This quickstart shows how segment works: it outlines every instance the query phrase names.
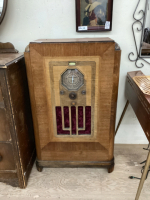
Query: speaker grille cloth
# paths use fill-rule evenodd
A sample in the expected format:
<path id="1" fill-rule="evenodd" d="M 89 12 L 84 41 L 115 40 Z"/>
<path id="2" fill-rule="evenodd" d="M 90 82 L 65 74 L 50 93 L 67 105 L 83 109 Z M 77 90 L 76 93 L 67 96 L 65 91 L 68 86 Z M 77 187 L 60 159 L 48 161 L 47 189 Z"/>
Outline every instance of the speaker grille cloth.
<path id="1" fill-rule="evenodd" d="M 56 115 L 57 133 L 59 135 L 79 135 L 90 135 L 91 133 L 91 106 L 86 106 L 85 109 L 85 114 L 83 110 L 84 108 L 81 106 L 80 106 L 76 108 L 75 106 L 69 107 L 66 106 L 62 108 L 59 106 L 57 107 L 56 108 Z M 69 114 L 69 110 L 70 108 L 71 118 L 71 123 L 70 125 Z M 84 116 L 85 118 L 85 128 L 84 130 L 80 130 L 81 129 L 83 129 L 84 125 Z M 66 130 L 63 130 L 63 117 L 64 119 L 64 129 Z M 79 129 L 78 131 L 77 128 L 77 124 L 78 122 L 78 127 Z M 71 131 L 69 130 L 71 127 Z M 62 111 L 63 108 L 63 113 Z M 77 111 L 78 113 L 75 112 Z M 78 119 L 77 117 L 78 115 Z"/>

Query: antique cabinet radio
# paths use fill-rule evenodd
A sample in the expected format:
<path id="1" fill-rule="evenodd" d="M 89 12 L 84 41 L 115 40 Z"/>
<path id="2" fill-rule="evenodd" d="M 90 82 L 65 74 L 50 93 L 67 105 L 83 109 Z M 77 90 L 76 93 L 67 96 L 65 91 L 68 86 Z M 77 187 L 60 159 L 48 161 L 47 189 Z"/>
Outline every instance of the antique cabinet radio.
<path id="1" fill-rule="evenodd" d="M 36 142 L 37 156 L 37 169 L 41 172 L 43 167 L 97 167 L 102 166 L 108 168 L 108 172 L 112 172 L 114 165 L 114 157 L 113 153 L 114 147 L 114 138 L 115 120 L 118 86 L 120 58 L 121 52 L 119 48 L 115 49 L 116 43 L 112 40 L 108 38 L 82 39 L 58 40 L 38 40 L 29 44 L 29 49 L 25 52 L 25 56 L 32 108 L 33 117 Z"/>

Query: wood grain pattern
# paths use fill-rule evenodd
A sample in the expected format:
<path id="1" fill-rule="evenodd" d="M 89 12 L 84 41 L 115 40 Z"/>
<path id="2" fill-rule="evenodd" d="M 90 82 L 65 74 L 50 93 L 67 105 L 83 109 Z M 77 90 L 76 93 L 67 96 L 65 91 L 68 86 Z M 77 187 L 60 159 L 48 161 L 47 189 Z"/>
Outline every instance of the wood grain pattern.
<path id="1" fill-rule="evenodd" d="M 5 108 L 0 108 L 0 141 L 10 141 L 11 139 L 10 135 L 9 124 L 7 120 L 6 111 L 5 113 Z"/>
<path id="2" fill-rule="evenodd" d="M 47 40 L 31 42 L 29 46 L 31 51 L 27 54 L 30 56 L 30 64 L 27 65 L 30 93 L 31 100 L 35 105 L 32 110 L 34 117 L 34 123 L 37 128 L 35 132 L 37 144 L 38 160 L 47 161 L 59 160 L 76 161 L 109 161 L 113 159 L 114 132 L 117 97 L 119 73 L 120 57 L 120 51 L 115 52 L 115 44 L 113 40 L 102 39 L 102 40 L 97 39 L 92 41 L 92 39 L 84 39 L 82 40 Z M 53 114 L 55 111 L 55 105 L 61 105 L 61 100 L 59 95 L 59 86 L 60 74 L 66 69 L 65 66 L 61 66 L 54 70 L 53 71 L 52 79 L 50 76 L 49 63 L 54 61 L 61 62 L 70 61 L 79 62 L 84 61 L 88 62 L 92 61 L 96 63 L 95 89 L 95 111 L 92 117 L 94 120 L 94 135 L 91 137 L 86 136 L 82 137 L 76 137 L 72 138 L 66 137 L 58 137 L 55 135 L 56 131 L 55 117 Z M 80 70 L 85 74 L 87 74 L 86 83 L 91 85 L 92 80 L 90 71 L 87 66 L 86 70 L 80 66 Z M 87 96 L 86 103 L 91 104 L 91 98 Z M 101 146 L 102 150 L 95 149 L 97 143 Z M 92 86 L 88 85 L 87 90 Z M 76 151 L 70 150 L 76 148 Z M 74 143 L 75 147 L 73 147 L 73 141 Z"/>
<path id="3" fill-rule="evenodd" d="M 23 55 L 22 53 L 17 53 L 19 54 L 13 53 L 3 53 L 5 54 L 0 54 L 0 68 L 5 68 L 9 65 L 14 62 L 16 62 L 21 59 L 22 59 Z"/>
<path id="4" fill-rule="evenodd" d="M 15 53 L 11 54 L 0 54 L 1 63 L 2 65 L 0 69 L 0 118 L 2 118 L 0 121 L 0 153 L 2 157 L 2 161 L 0 163 L 0 181 L 4 182 L 17 187 L 24 188 L 27 186 L 27 181 L 32 168 L 35 157 L 35 150 L 33 130 L 31 110 L 26 72 L 25 64 L 24 59 L 22 54 Z"/>
<path id="5" fill-rule="evenodd" d="M 9 126 L 8 120 L 6 112 L 6 108 L 4 102 L 4 96 L 3 98 L 1 83 L 0 85 L 0 123 L 1 121 L 0 126 L 0 142 L 3 141 L 9 141 L 11 140 Z"/>
<path id="6" fill-rule="evenodd" d="M 11 109 L 13 116 L 15 127 L 14 127 L 16 135 L 15 134 L 14 142 L 17 147 L 17 151 L 19 155 L 20 168 L 22 176 L 24 180 L 24 187 L 26 187 L 28 177 L 27 176 L 28 171 L 30 171 L 34 160 L 35 154 L 35 144 L 34 140 L 33 127 L 31 111 L 29 95 L 26 71 L 24 59 L 23 59 L 16 63 L 15 64 L 11 64 L 7 69 L 7 73 L 6 73 L 9 86 Z"/>
<path id="7" fill-rule="evenodd" d="M 111 101 L 111 110 L 110 127 L 110 136 L 109 145 L 111 150 L 112 148 L 112 151 L 114 151 L 114 147 L 113 143 L 114 145 L 115 131 L 116 115 L 117 104 L 118 94 L 119 78 L 120 66 L 121 52 L 122 51 L 115 51 L 115 60 L 113 74 L 113 87 Z M 112 152 L 110 151 L 109 153 L 110 157 L 112 156 Z"/>
<path id="8" fill-rule="evenodd" d="M 2 161 L 0 161 L 0 170 L 14 170 L 16 169 L 13 153 L 13 149 L 11 144 L 2 144 L 1 142 L 0 147 L 0 153 L 2 157 Z"/>
<path id="9" fill-rule="evenodd" d="M 111 165 L 113 166 L 109 169 L 110 173 L 109 171 L 110 174 L 113 170 L 114 164 L 114 159 L 110 160 L 112 161 L 102 161 L 104 162 L 100 161 L 101 162 L 97 161 L 39 161 L 37 160 L 36 162 L 38 166 L 46 167 L 55 168 L 75 168 L 79 167 L 86 168 L 86 167 L 91 168 L 98 168 L 104 166 L 102 167 L 106 167 Z"/>
<path id="10" fill-rule="evenodd" d="M 29 67 L 26 67 L 27 73 L 28 83 L 30 87 L 30 91 L 29 89 L 30 95 L 30 99 L 31 103 L 32 113 L 34 128 L 34 132 L 36 132 L 35 136 L 36 146 L 36 152 L 39 158 L 41 158 L 40 151 L 39 152 L 40 144 L 39 136 L 38 132 L 39 132 L 38 128 L 38 124 L 36 116 L 36 107 L 34 94 L 34 90 L 32 76 L 32 71 L 31 67 L 30 54 L 27 52 L 24 53 L 26 65 L 27 66 Z"/>

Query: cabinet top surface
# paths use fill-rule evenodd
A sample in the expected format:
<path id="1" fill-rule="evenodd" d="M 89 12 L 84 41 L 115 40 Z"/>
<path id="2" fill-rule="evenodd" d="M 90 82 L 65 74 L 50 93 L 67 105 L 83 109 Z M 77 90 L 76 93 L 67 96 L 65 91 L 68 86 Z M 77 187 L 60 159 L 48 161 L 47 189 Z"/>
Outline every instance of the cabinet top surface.
<path id="1" fill-rule="evenodd" d="M 145 76 L 145 74 L 142 74 L 144 73 L 140 70 L 136 71 L 132 71 L 127 73 L 127 77 L 131 78 L 132 79 L 134 78 L 132 77 L 139 76 Z M 138 88 L 140 92 L 141 91 L 141 93 L 142 95 L 148 102 L 150 105 L 150 96 L 146 94 L 144 94 L 140 89 L 140 88 L 134 81 L 133 79 L 133 81 Z"/>
<path id="2" fill-rule="evenodd" d="M 17 61 L 23 57 L 23 53 L 4 53 L 0 54 L 0 68 L 5 68 L 11 64 Z"/>
<path id="3" fill-rule="evenodd" d="M 115 41 L 111 39 L 107 37 L 108 38 L 78 38 L 62 39 L 41 39 L 30 42 L 31 43 L 70 43 L 74 42 L 77 43 L 75 42 L 79 43 L 82 42 L 80 43 L 85 42 L 113 42 Z"/>

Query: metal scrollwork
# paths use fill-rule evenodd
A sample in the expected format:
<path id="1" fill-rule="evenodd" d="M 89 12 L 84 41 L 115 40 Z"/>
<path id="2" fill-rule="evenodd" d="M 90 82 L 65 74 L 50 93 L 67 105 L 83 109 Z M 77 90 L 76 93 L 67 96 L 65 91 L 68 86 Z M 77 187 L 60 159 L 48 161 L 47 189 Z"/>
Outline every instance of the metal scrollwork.
<path id="1" fill-rule="evenodd" d="M 138 68 L 142 68 L 144 65 L 142 61 L 147 62 L 145 63 L 150 64 L 150 62 L 149 62 L 140 56 L 140 53 L 141 43 L 140 41 L 140 46 L 138 49 L 137 41 L 136 39 L 134 26 L 136 25 L 140 25 L 140 28 L 136 27 L 138 28 L 136 29 L 138 32 L 143 32 L 141 31 L 143 31 L 145 16 L 145 11 L 143 10 L 141 10 L 137 13 L 140 15 L 142 15 L 141 18 L 137 19 L 135 15 L 137 11 L 139 4 L 141 0 L 138 0 L 138 3 L 136 7 L 134 12 L 133 17 L 135 21 L 132 25 L 132 29 L 134 41 L 136 49 L 136 54 L 137 54 L 135 59 L 130 58 L 136 55 L 132 52 L 128 55 L 128 57 L 131 62 L 135 62 L 136 67 Z M 147 4 L 147 0 L 146 1 L 146 6 Z M 142 42 L 142 37 L 141 38 L 141 40 Z M 143 35 L 142 34 L 142 33 L 141 34 L 141 36 Z"/>

